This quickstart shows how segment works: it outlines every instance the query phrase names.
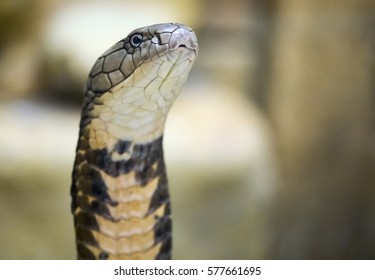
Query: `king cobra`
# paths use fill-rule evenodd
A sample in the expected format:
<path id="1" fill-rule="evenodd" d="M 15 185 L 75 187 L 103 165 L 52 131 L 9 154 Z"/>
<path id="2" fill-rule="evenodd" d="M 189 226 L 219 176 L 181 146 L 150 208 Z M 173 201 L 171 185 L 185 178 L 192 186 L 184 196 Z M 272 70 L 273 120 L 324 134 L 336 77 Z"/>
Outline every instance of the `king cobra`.
<path id="1" fill-rule="evenodd" d="M 73 171 L 71 192 L 78 259 L 170 259 L 172 243 L 169 190 L 162 145 L 164 127 L 169 110 L 185 83 L 198 52 L 198 45 L 194 31 L 185 25 L 169 23 L 152 25 L 134 30 L 125 38 L 114 45 L 98 58 L 91 70 L 85 87 L 80 124 L 79 137 Z"/>

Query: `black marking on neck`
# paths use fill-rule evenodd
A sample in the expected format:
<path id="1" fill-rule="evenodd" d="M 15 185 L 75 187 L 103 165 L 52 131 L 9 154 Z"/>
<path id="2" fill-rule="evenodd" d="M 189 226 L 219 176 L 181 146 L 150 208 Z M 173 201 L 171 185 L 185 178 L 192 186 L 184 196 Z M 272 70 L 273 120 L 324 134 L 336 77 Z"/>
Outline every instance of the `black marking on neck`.
<path id="1" fill-rule="evenodd" d="M 88 150 L 86 153 L 86 159 L 89 164 L 104 171 L 110 176 L 114 177 L 134 171 L 136 172 L 137 179 L 140 181 L 141 185 L 145 185 L 152 179 L 159 175 L 163 171 L 164 165 L 162 143 L 162 136 L 154 141 L 146 144 L 135 144 L 131 152 L 131 157 L 127 160 L 120 160 L 116 161 L 112 160 L 112 153 L 115 152 L 121 154 L 125 152 L 129 152 L 132 142 L 119 140 L 111 153 L 106 148 L 94 150 Z M 156 163 L 162 166 L 153 171 L 152 166 Z"/>
<path id="2" fill-rule="evenodd" d="M 78 259 L 89 260 L 94 260 L 96 259 L 94 254 L 89 250 L 82 244 L 78 243 L 77 246 L 77 251 Z"/>
<path id="3" fill-rule="evenodd" d="M 116 144 L 113 150 L 119 154 L 123 154 L 127 152 L 130 153 L 130 150 L 132 142 L 130 141 L 125 141 L 119 140 Z"/>

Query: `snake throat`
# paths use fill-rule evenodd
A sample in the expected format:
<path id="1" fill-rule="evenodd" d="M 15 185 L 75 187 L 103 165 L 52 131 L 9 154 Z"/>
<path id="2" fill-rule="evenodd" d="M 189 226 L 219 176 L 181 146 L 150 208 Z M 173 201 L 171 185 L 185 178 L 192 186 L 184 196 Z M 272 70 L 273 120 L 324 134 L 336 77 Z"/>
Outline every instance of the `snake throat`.
<path id="1" fill-rule="evenodd" d="M 197 41 L 194 32 L 190 28 L 180 24 L 157 24 L 135 30 L 100 56 L 91 70 L 85 87 L 78 142 L 72 177 L 71 194 L 72 200 L 71 209 L 74 219 L 78 259 L 170 259 L 172 244 L 172 226 L 167 174 L 163 155 L 163 137 L 164 127 L 169 110 L 182 88 L 187 78 L 198 51 Z M 133 36 L 138 37 L 132 41 Z"/>

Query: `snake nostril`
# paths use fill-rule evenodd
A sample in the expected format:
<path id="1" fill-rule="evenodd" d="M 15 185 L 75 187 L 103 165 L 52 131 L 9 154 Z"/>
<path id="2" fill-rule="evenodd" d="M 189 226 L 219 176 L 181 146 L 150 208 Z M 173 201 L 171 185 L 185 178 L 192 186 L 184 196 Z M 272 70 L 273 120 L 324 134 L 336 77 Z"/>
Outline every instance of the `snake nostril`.
<path id="1" fill-rule="evenodd" d="M 180 47 L 186 48 L 187 46 L 184 44 L 181 44 L 177 47 L 181 48 Z"/>

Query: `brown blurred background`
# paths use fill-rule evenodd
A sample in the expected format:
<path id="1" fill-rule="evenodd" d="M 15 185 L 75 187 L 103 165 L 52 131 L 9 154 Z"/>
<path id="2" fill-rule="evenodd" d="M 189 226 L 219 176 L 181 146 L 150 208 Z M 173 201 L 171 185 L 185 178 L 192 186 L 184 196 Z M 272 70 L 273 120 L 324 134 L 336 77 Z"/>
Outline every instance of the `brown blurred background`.
<path id="1" fill-rule="evenodd" d="M 70 207 L 70 178 L 74 157 L 83 87 L 88 72 L 97 57 L 136 27 L 162 22 L 180 22 L 191 26 L 196 31 L 200 45 L 200 54 L 185 88 L 171 111 L 167 125 L 164 144 L 172 198 L 174 229 L 174 259 L 375 259 L 375 1 L 291 0 L 240 0 L 124 1 L 2 0 L 0 7 L 0 259 L 75 259 L 74 237 Z"/>

